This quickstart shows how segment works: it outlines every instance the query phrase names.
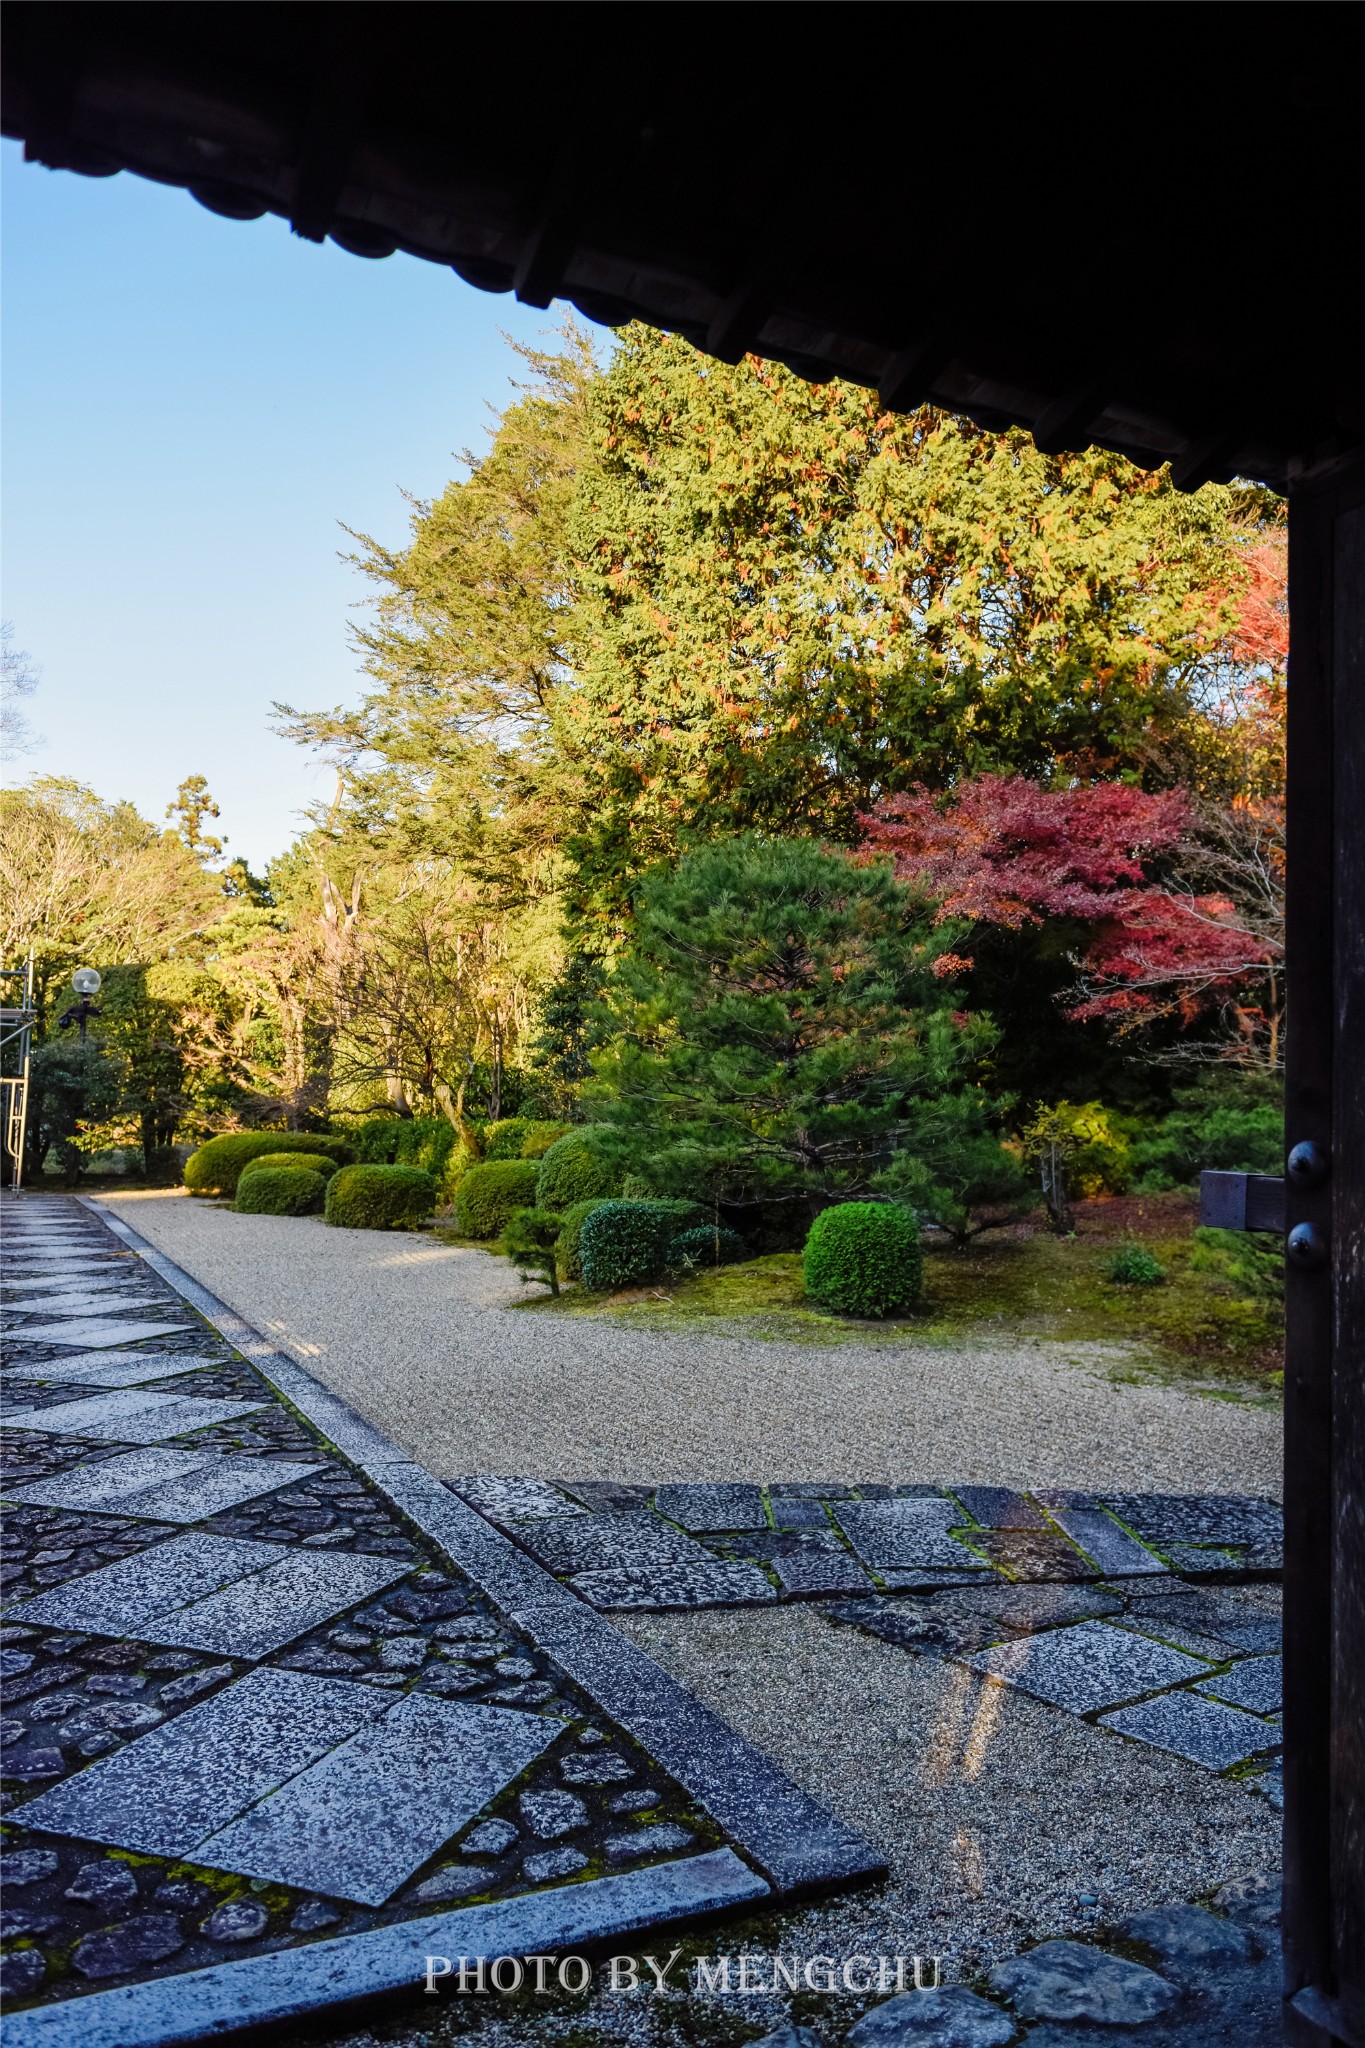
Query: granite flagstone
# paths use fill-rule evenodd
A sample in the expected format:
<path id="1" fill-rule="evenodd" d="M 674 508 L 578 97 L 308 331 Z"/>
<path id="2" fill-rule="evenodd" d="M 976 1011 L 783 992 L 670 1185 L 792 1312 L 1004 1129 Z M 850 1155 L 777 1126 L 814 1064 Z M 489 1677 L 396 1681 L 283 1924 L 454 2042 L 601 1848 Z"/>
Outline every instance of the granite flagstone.
<path id="1" fill-rule="evenodd" d="M 127 1636 L 148 1641 L 160 1618 L 280 1560 L 278 1546 L 198 1531 L 160 1542 L 9 1609 L 10 1619 L 19 1623 Z"/>
<path id="2" fill-rule="evenodd" d="M 691 1533 L 698 1533 L 762 1529 L 768 1526 L 761 1488 L 755 1485 L 735 1483 L 709 1484 L 662 1484 L 655 1493 L 654 1506 L 659 1513 Z"/>
<path id="3" fill-rule="evenodd" d="M 111 1355 L 97 1352 L 73 1359 L 64 1357 L 48 1361 L 8 1367 L 0 1375 L 2 1381 L 19 1380 L 117 1390 L 220 1367 L 227 1361 L 200 1354 L 136 1352 Z"/>
<path id="4" fill-rule="evenodd" d="M 3 1306 L 2 1333 L 23 1338 L 27 1330 L 27 1317 L 46 1315 L 61 1318 L 88 1317 L 91 1313 L 106 1314 L 115 1310 L 137 1310 L 162 1306 L 161 1296 L 121 1289 L 113 1299 L 97 1293 L 72 1293 L 46 1297 L 40 1300 L 19 1302 L 7 1299 Z"/>
<path id="5" fill-rule="evenodd" d="M 1276 1656 L 1251 1658 L 1235 1664 L 1231 1670 L 1200 1682 L 1194 1689 L 1231 1705 L 1261 1715 L 1277 1712 L 1282 1708 L 1283 1683 L 1282 1660 Z"/>
<path id="6" fill-rule="evenodd" d="M 539 1518 L 577 1516 L 586 1513 L 584 1506 L 547 1482 L 528 1477 L 477 1475 L 449 1481 L 449 1485 L 481 1513 L 498 1523 Z"/>
<path id="7" fill-rule="evenodd" d="M 952 1488 L 956 1498 L 975 1522 L 987 1528 L 1048 1531 L 1050 1525 L 1046 1517 L 1037 1506 L 1013 1489 L 993 1486 L 967 1485 Z"/>
<path id="8" fill-rule="evenodd" d="M 165 1521 L 197 1522 L 268 1492 L 305 1480 L 320 1469 L 316 1464 L 163 1448 L 150 1448 L 124 1453 L 7 1491 L 9 1499 L 73 1511 L 101 1510 Z"/>
<path id="9" fill-rule="evenodd" d="M 93 1348 L 109 1347 L 171 1335 L 182 1334 L 191 1329 L 192 1325 L 182 1322 L 113 1321 L 92 1317 L 23 1328 L 23 1342 L 68 1345 Z"/>
<path id="10" fill-rule="evenodd" d="M 860 1558 L 876 1572 L 884 1567 L 941 1568 L 987 1571 L 986 1563 L 947 1532 L 961 1521 L 961 1512 L 952 1501 L 933 1498 L 836 1504 L 831 1512 Z"/>
<path id="11" fill-rule="evenodd" d="M 642 1511 L 628 1514 L 599 1515 L 584 1513 L 576 1517 L 510 1525 L 510 1531 L 539 1561 L 558 1574 L 610 1568 L 629 1569 L 637 1565 L 683 1563 L 710 1564 L 713 1555 L 693 1539 L 654 1516 Z"/>
<path id="12" fill-rule="evenodd" d="M 162 1612 L 142 1625 L 157 1642 L 214 1654 L 261 1658 L 408 1575 L 410 1562 L 389 1557 L 301 1549 L 280 1554 L 280 1546 L 251 1544 L 253 1550 L 267 1549 L 270 1555 L 266 1565 L 190 1602 Z"/>
<path id="13" fill-rule="evenodd" d="M 700 1606 L 766 1604 L 776 1600 L 776 1590 L 759 1566 L 748 1563 L 716 1563 L 708 1558 L 704 1563 L 654 1563 L 644 1572 L 623 1568 L 579 1572 L 569 1581 L 573 1588 L 595 1608 L 608 1610 L 640 1608 L 683 1609 Z"/>
<path id="14" fill-rule="evenodd" d="M 3 1427 L 26 1431 L 134 1443 L 150 1443 L 192 1432 L 211 1424 L 241 1419 L 264 1408 L 265 1400 L 203 1399 L 151 1390 L 126 1389 L 37 1409 L 21 1409 L 3 1413 Z"/>
<path id="15" fill-rule="evenodd" d="M 1093 1562 L 1104 1575 L 1114 1577 L 1137 1575 L 1166 1575 L 1166 1568 L 1159 1557 L 1137 1540 L 1112 1517 L 1100 1509 L 1064 1508 L 1052 1510 L 1052 1518 L 1064 1532 Z"/>
<path id="16" fill-rule="evenodd" d="M 255 1803 L 386 1712 L 392 1701 L 369 1686 L 265 1668 L 241 1678 L 205 1702 L 186 1711 L 25 1806 L 24 1825 L 42 1832 L 68 1835 L 148 1853 L 184 1858 Z"/>
<path id="17" fill-rule="evenodd" d="M 1100 1725 L 1213 1770 L 1221 1771 L 1281 1745 L 1281 1732 L 1274 1724 L 1191 1691 L 1173 1691 L 1101 1716 Z"/>
<path id="18" fill-rule="evenodd" d="M 1020 1638 L 983 1651 L 966 1660 L 974 1670 L 1080 1715 L 1135 1699 L 1185 1679 L 1208 1675 L 1204 1662 L 1099 1619 Z"/>
<path id="19" fill-rule="evenodd" d="M 411 1695 L 406 1696 L 228 1827 L 197 1844 L 194 1859 L 209 1866 L 374 1905 L 381 1904 L 553 1741 L 555 1724 L 525 1713 Z"/>

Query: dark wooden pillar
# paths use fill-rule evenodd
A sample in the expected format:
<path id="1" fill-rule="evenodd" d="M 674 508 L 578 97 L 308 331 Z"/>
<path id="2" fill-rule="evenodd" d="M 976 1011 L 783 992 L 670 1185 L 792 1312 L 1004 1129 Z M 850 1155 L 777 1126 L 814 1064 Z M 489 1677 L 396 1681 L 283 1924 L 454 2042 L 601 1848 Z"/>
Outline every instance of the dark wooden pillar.
<path id="1" fill-rule="evenodd" d="M 1288 827 L 1287 1254 L 1285 1665 L 1285 2039 L 1301 2048 L 1365 2047 L 1365 461 L 1306 472 L 1291 489 Z"/>

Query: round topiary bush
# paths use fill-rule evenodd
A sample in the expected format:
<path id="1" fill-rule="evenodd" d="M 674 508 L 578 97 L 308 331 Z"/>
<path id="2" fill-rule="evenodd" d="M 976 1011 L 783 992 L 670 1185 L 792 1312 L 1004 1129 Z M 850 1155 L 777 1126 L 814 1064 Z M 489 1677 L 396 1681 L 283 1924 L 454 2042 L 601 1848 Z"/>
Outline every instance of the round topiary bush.
<path id="1" fill-rule="evenodd" d="M 660 1275 L 666 1268 L 668 1248 L 681 1231 L 705 1221 L 706 1210 L 699 1204 L 685 1201 L 649 1200 L 609 1200 L 601 1202 L 585 1219 L 579 1232 L 579 1265 L 584 1286 L 593 1291 L 610 1291 L 641 1284 Z"/>
<path id="2" fill-rule="evenodd" d="M 546 1206 L 536 1202 L 538 1167 L 536 1162 L 517 1159 L 501 1159 L 471 1167 L 463 1176 L 456 1191 L 454 1212 L 461 1235 L 478 1239 L 496 1238 L 515 1209 Z"/>
<path id="3" fill-rule="evenodd" d="M 566 1210 L 571 1206 L 590 1199 L 610 1198 L 620 1192 L 614 1172 L 597 1148 L 597 1126 L 582 1126 L 571 1130 L 548 1148 L 541 1159 L 537 1190 L 537 1205 L 543 1208 Z"/>
<path id="4" fill-rule="evenodd" d="M 561 1121 L 533 1121 L 527 1124 L 520 1149 L 520 1157 L 540 1160 L 551 1146 L 570 1132 L 573 1127 Z"/>
<path id="5" fill-rule="evenodd" d="M 248 1162 L 266 1154 L 290 1152 L 323 1153 L 344 1165 L 354 1156 L 346 1141 L 313 1133 L 295 1133 L 276 1131 L 229 1132 L 209 1140 L 188 1158 L 184 1170 L 184 1184 L 192 1193 L 235 1195 L 240 1174 Z"/>
<path id="6" fill-rule="evenodd" d="M 291 1167 L 256 1169 L 241 1176 L 234 1203 L 235 1212 L 246 1214 L 299 1215 L 315 1213 L 323 1207 L 326 1194 L 326 1181 L 320 1173 Z"/>
<path id="7" fill-rule="evenodd" d="M 527 1134 L 533 1128 L 531 1120 L 519 1117 L 498 1120 L 489 1125 L 484 1136 L 484 1156 L 486 1161 L 502 1161 L 521 1157 L 522 1145 Z"/>
<path id="8" fill-rule="evenodd" d="M 1130 1286 L 1150 1286 L 1163 1284 L 1166 1278 L 1165 1271 L 1152 1254 L 1140 1245 L 1131 1243 L 1120 1247 L 1106 1263 L 1105 1276 L 1111 1283 Z"/>
<path id="9" fill-rule="evenodd" d="M 818 1215 L 807 1237 L 804 1253 L 804 1279 L 808 1295 L 827 1309 L 859 1318 L 883 1318 L 907 1312 L 918 1300 L 922 1289 L 923 1259 L 918 1227 L 911 1213 L 890 1203 L 852 1202 L 833 1205 Z"/>
<path id="10" fill-rule="evenodd" d="M 726 1226 L 710 1224 L 694 1226 L 676 1236 L 667 1248 L 666 1261 L 668 1268 L 676 1270 L 699 1267 L 714 1267 L 743 1260 L 748 1256 L 748 1247 L 738 1233 Z"/>
<path id="11" fill-rule="evenodd" d="M 581 1232 L 585 1218 L 607 1198 L 598 1196 L 572 1204 L 563 1212 L 560 1229 L 556 1242 L 556 1256 L 560 1278 L 574 1280 L 581 1279 L 579 1248 Z"/>
<path id="12" fill-rule="evenodd" d="M 309 1152 L 277 1152 L 263 1155 L 247 1162 L 238 1178 L 238 1192 L 245 1180 L 264 1170 L 311 1171 L 326 1179 L 338 1170 L 338 1161 L 324 1154 Z"/>
<path id="13" fill-rule="evenodd" d="M 350 1166 L 337 1173 L 327 1185 L 325 1209 L 326 1222 L 339 1227 L 373 1229 L 417 1229 L 429 1219 L 436 1205 L 436 1183 L 427 1171 L 411 1166 L 374 1164 Z"/>

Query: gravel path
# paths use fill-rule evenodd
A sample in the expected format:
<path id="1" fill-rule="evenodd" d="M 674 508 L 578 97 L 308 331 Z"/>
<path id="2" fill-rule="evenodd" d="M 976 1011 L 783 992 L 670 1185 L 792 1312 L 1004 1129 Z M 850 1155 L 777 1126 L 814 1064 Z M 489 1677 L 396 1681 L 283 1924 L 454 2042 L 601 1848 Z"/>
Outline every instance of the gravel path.
<path id="1" fill-rule="evenodd" d="M 1280 1424 L 1277 1412 L 1155 1384 L 1115 1384 L 1103 1370 L 1118 1354 L 1039 1342 L 951 1348 L 907 1344 L 826 1348 L 708 1334 L 659 1334 L 517 1307 L 537 1296 L 502 1259 L 394 1234 L 331 1230 L 319 1220 L 243 1216 L 175 1192 L 102 1197 L 113 1210 L 441 1476 L 509 1471 L 570 1478 L 977 1482 L 1184 1491 L 1233 1491 L 1280 1496 Z"/>

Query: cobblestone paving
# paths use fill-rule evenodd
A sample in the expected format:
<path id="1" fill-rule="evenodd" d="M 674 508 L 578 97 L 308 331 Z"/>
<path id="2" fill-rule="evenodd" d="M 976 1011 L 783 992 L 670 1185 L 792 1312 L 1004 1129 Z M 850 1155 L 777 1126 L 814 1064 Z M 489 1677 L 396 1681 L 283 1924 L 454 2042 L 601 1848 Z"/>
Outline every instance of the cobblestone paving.
<path id="1" fill-rule="evenodd" d="M 3 1987 L 8 2005 L 74 2000 L 89 1992 L 364 1933 L 459 1902 L 514 1900 L 542 1887 L 625 1873 L 703 1866 L 724 1838 L 707 1812 L 399 1513 L 381 1491 L 169 1288 L 72 1203 L 5 1203 L 7 1301 L 43 1282 L 38 1319 L 7 1306 L 3 1360 L 6 1524 L 3 1542 Z M 63 1274 L 97 1271 L 109 1315 L 98 1334 Z M 75 2013 L 67 2041 L 87 2039 Z M 748 1896 L 767 1888 L 745 1872 Z"/>
<path id="2" fill-rule="evenodd" d="M 758 1605 L 795 1599 L 827 1601 L 830 1616 L 919 1653 L 949 1658 L 1126 1737 L 1235 1777 L 1279 1805 L 1279 1625 L 1236 1596 L 1233 1586 L 1277 1577 L 1282 1559 L 1282 1513 L 1276 1504 L 1237 1496 L 1099 1495 L 1051 1488 L 1028 1494 L 1000 1487 L 759 1485 L 609 1485 L 473 1475 L 451 1483 L 465 1500 L 592 1605 L 614 1611 Z"/>

